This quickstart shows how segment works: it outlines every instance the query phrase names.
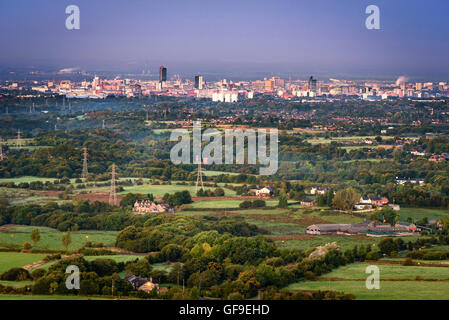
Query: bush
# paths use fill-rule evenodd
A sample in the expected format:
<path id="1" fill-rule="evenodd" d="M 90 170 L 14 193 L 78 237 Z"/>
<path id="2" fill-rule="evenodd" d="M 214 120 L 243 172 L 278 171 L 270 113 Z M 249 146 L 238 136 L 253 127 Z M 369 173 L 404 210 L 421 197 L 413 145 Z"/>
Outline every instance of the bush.
<path id="1" fill-rule="evenodd" d="M 23 247 L 22 251 L 23 250 L 24 251 L 30 251 L 32 247 L 30 243 L 28 242 L 24 242 Z"/>
<path id="2" fill-rule="evenodd" d="M 266 207 L 266 203 L 264 200 L 256 199 L 258 200 L 250 201 L 246 200 L 239 204 L 239 207 L 243 209 L 256 208 Z"/>
<path id="3" fill-rule="evenodd" d="M 411 266 L 415 265 L 415 264 L 411 258 L 406 258 L 402 264 L 404 266 Z"/>
<path id="4" fill-rule="evenodd" d="M 259 208 L 264 207 L 266 206 L 266 202 L 263 200 L 261 200 L 257 199 L 259 200 L 254 200 L 252 203 L 252 207 L 255 208 Z"/>
<path id="5" fill-rule="evenodd" d="M 46 270 L 44 269 L 38 268 L 40 269 L 37 269 L 33 271 L 32 270 L 31 277 L 34 279 L 32 280 L 36 280 L 44 276 L 45 276 L 46 272 Z"/>
<path id="6" fill-rule="evenodd" d="M 229 300 L 242 300 L 245 298 L 238 292 L 233 292 L 229 294 L 227 298 Z"/>
<path id="7" fill-rule="evenodd" d="M 371 251 L 367 253 L 365 258 L 367 259 L 365 260 L 377 260 L 381 257 L 380 256 L 379 252 L 375 251 Z"/>
<path id="8" fill-rule="evenodd" d="M 239 204 L 239 207 L 242 209 L 246 209 L 251 208 L 252 204 L 251 201 L 243 201 L 243 202 Z"/>
<path id="9" fill-rule="evenodd" d="M 51 255 L 47 255 L 44 259 L 44 261 L 48 262 L 51 261 L 56 260 L 60 260 L 61 258 L 61 254 L 55 254 Z"/>
<path id="10" fill-rule="evenodd" d="M 22 268 L 13 268 L 8 271 L 2 274 L 1 276 L 1 280 L 12 281 L 20 281 L 29 280 L 32 278 L 31 277 L 28 271 Z"/>

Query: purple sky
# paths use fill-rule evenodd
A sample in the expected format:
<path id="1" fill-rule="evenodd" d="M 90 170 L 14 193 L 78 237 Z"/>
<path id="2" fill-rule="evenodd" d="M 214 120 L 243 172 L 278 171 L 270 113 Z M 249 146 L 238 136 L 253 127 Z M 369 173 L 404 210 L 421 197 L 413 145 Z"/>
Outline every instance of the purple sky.
<path id="1" fill-rule="evenodd" d="M 155 74 L 160 63 L 166 65 L 170 73 L 177 72 L 270 73 L 274 75 L 292 73 L 336 74 L 360 76 L 381 75 L 435 76 L 449 78 L 449 18 L 449 0 L 418 1 L 402 0 L 347 0 L 343 1 L 329 0 L 277 0 L 206 0 L 110 0 L 14 0 L 0 2 L 0 35 L 2 42 L 0 53 L 0 67 L 20 66 L 78 67 L 87 70 L 116 70 L 138 72 L 146 68 Z M 65 29 L 65 7 L 71 4 L 79 5 L 81 13 L 81 30 L 69 31 Z M 366 30 L 365 25 L 365 8 L 371 4 L 379 5 L 381 12 L 381 30 Z"/>

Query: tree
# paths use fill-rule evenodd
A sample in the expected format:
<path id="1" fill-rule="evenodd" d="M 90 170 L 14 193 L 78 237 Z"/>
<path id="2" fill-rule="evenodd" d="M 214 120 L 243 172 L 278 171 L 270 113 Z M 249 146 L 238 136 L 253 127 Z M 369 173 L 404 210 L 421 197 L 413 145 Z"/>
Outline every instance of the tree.
<path id="1" fill-rule="evenodd" d="M 147 278 L 151 276 L 152 271 L 152 267 L 149 263 L 147 259 L 141 259 L 136 262 L 129 263 L 126 267 L 126 271 L 140 277 L 145 277 Z"/>
<path id="2" fill-rule="evenodd" d="M 354 189 L 350 187 L 342 190 L 338 191 L 332 201 L 332 205 L 337 209 L 344 210 L 351 210 L 354 206 L 358 202 L 360 198 L 360 194 Z"/>
<path id="3" fill-rule="evenodd" d="M 68 247 L 69 247 L 72 241 L 71 238 L 70 231 L 71 230 L 67 231 L 67 233 L 63 235 L 62 240 L 62 244 L 65 248 L 67 252 L 68 251 Z"/>
<path id="4" fill-rule="evenodd" d="M 30 237 L 34 245 L 35 247 L 37 243 L 40 239 L 40 233 L 39 229 L 35 229 L 31 232 Z"/>
<path id="5" fill-rule="evenodd" d="M 279 200 L 279 205 L 278 203 L 279 208 L 287 208 L 288 206 L 288 200 L 286 194 L 284 190 L 283 189 L 280 193 Z"/>
<path id="6" fill-rule="evenodd" d="M 32 248 L 30 243 L 28 242 L 24 242 L 23 247 L 23 251 L 28 251 L 32 249 L 30 248 Z"/>
<path id="7" fill-rule="evenodd" d="M 397 252 L 400 250 L 399 243 L 395 242 L 392 238 L 385 238 L 380 241 L 378 245 L 380 252 L 384 254 L 391 255 L 392 252 Z"/>
<path id="8" fill-rule="evenodd" d="M 373 212 L 370 217 L 372 221 L 373 220 L 378 221 L 384 223 L 388 223 L 392 225 L 399 221 L 399 217 L 393 209 L 388 207 L 386 207 L 382 209 L 383 210 Z"/>
<path id="9" fill-rule="evenodd" d="M 247 209 L 251 207 L 252 205 L 251 201 L 246 200 L 242 202 L 239 205 L 240 208 L 243 209 Z"/>
<path id="10" fill-rule="evenodd" d="M 214 192 L 214 196 L 218 197 L 220 196 L 224 196 L 225 194 L 224 190 L 221 188 L 216 188 Z"/>

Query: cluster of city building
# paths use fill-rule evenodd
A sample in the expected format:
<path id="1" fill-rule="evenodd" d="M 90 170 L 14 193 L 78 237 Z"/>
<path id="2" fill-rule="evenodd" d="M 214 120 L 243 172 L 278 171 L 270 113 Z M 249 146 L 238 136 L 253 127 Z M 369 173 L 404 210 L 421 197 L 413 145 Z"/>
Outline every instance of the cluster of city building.
<path id="1" fill-rule="evenodd" d="M 233 81 L 224 79 L 219 81 L 205 81 L 202 75 L 197 75 L 192 79 L 182 79 L 176 75 L 168 79 L 167 67 L 161 66 L 159 72 L 159 80 L 122 79 L 118 76 L 114 79 L 104 79 L 95 75 L 92 81 L 73 82 L 69 80 L 34 81 L 30 84 L 8 81 L 3 84 L 2 88 L 18 90 L 26 88 L 42 93 L 54 93 L 63 94 L 70 98 L 104 98 L 110 95 L 115 95 L 131 97 L 143 95 L 160 95 L 186 97 L 208 98 L 215 102 L 235 102 L 242 99 L 251 99 L 256 94 L 269 95 L 284 99 L 301 98 L 329 98 L 343 96 L 349 96 L 361 98 L 367 100 L 376 100 L 408 97 L 413 98 L 436 98 L 449 96 L 449 83 L 445 82 L 434 83 L 430 82 L 407 83 L 405 77 L 400 77 L 394 82 L 383 81 L 359 82 L 344 80 L 330 79 L 326 81 L 319 81 L 312 76 L 307 80 L 285 80 L 278 77 L 266 78 L 262 80 L 248 81 Z"/>

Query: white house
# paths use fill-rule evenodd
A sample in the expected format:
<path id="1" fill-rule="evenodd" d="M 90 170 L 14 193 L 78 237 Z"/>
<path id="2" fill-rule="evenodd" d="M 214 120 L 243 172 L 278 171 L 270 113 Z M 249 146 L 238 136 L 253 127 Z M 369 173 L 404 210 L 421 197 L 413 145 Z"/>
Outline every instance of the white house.
<path id="1" fill-rule="evenodd" d="M 272 195 L 273 193 L 273 189 L 269 186 L 265 186 L 264 188 L 256 190 L 255 192 L 256 196 L 264 196 L 268 197 Z"/>

